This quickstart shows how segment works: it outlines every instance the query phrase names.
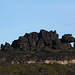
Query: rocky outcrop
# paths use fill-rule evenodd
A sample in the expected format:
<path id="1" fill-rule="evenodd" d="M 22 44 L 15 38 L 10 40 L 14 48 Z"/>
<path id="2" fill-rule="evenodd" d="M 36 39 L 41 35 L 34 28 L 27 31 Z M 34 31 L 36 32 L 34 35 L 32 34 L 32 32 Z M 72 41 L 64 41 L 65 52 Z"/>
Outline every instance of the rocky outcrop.
<path id="1" fill-rule="evenodd" d="M 59 39 L 58 38 L 58 36 L 54 30 L 54 32 L 52 31 L 49 32 L 44 30 L 41 30 L 40 33 L 33 32 L 29 34 L 25 34 L 24 36 L 18 38 L 20 39 L 13 41 L 12 46 L 14 48 L 18 48 L 22 50 L 35 50 L 39 49 L 37 50 L 45 48 L 47 45 L 49 48 L 49 49 L 53 47 L 52 43 L 53 45 L 53 40 Z"/>
<path id="2" fill-rule="evenodd" d="M 14 40 L 12 43 L 12 45 L 8 44 L 10 43 L 5 43 L 5 45 L 1 44 L 1 50 L 12 50 L 13 48 L 16 49 L 26 51 L 27 50 L 31 51 L 38 50 L 44 50 L 42 49 L 47 50 L 49 50 L 47 51 L 54 49 L 61 49 L 59 50 L 68 49 L 73 49 L 74 48 L 75 50 L 75 38 L 71 36 L 73 35 L 71 34 L 67 34 L 63 35 L 61 39 L 59 39 L 59 35 L 55 32 L 57 31 L 49 31 L 49 32 L 45 30 L 41 30 L 39 33 L 35 32 L 33 32 L 29 34 L 26 33 L 24 36 L 20 36 L 18 40 Z M 74 42 L 74 47 L 72 47 L 70 43 L 73 42 Z"/>
<path id="3" fill-rule="evenodd" d="M 71 36 L 73 35 L 71 34 L 67 34 L 63 35 L 61 39 L 61 43 L 68 43 L 75 42 L 75 38 Z"/>
<path id="4" fill-rule="evenodd" d="M 5 45 L 1 44 L 1 49 L 2 51 L 9 50 L 13 50 L 13 46 L 12 48 L 10 44 L 6 42 Z"/>
<path id="5" fill-rule="evenodd" d="M 41 63 L 46 63 L 50 62 L 52 63 L 58 61 L 60 61 L 57 63 L 61 63 L 64 64 L 64 62 L 67 63 L 68 60 L 71 63 L 75 62 L 75 50 L 74 52 L 75 46 L 75 38 L 71 36 L 73 35 L 71 34 L 67 34 L 63 35 L 61 39 L 60 40 L 58 33 L 57 35 L 56 31 L 51 31 L 41 30 L 39 33 L 35 32 L 29 33 L 31 34 L 26 33 L 24 36 L 20 36 L 18 39 L 13 41 L 11 45 L 10 44 L 6 42 L 5 45 L 1 44 L 0 55 L 0 61 L 1 63 L 5 62 L 5 63 L 7 62 L 13 64 L 16 62 L 17 63 L 34 63 L 38 62 L 38 59 L 40 64 Z M 73 42 L 74 42 L 74 47 L 72 47 L 70 43 Z M 40 61 L 41 60 L 47 60 L 45 61 Z M 34 60 L 36 59 L 37 61 L 35 62 Z M 71 59 L 72 61 L 72 62 L 70 61 Z M 65 61 L 63 60 L 67 60 Z M 32 60 L 29 60 L 30 59 Z"/>
<path id="6" fill-rule="evenodd" d="M 49 32 L 45 30 L 41 30 L 39 33 L 33 32 L 29 34 L 26 33 L 24 36 L 19 37 L 19 39 L 14 41 L 13 42 L 11 46 L 12 46 L 12 47 L 17 49 L 17 48 L 25 51 L 26 50 L 37 50 L 44 49 L 48 50 L 55 49 L 62 49 L 60 50 L 65 49 L 72 49 L 72 47 L 70 43 L 73 42 L 75 42 L 75 38 L 72 37 L 72 34 L 67 34 L 63 35 L 61 39 L 59 39 L 59 35 L 55 32 L 57 31 L 51 31 Z"/>

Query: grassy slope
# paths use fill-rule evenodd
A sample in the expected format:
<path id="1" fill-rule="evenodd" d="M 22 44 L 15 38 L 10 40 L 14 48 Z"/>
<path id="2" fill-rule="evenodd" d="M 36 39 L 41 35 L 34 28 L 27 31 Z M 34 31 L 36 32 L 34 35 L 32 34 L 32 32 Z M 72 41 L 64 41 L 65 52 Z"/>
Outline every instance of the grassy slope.
<path id="1" fill-rule="evenodd" d="M 5 66 L 0 66 L 0 75 L 75 75 L 75 64 L 67 65 L 51 64 L 13 64 L 15 65 Z"/>

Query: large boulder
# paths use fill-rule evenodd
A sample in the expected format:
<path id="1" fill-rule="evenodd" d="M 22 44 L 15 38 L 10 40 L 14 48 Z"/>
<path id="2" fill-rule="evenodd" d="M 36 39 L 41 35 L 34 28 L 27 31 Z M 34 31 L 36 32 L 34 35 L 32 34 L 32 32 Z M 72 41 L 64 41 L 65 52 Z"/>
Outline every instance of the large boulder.
<path id="1" fill-rule="evenodd" d="M 61 39 L 61 43 L 68 43 L 75 42 L 75 38 L 71 36 L 73 35 L 71 34 L 67 34 L 63 35 Z"/>
<path id="2" fill-rule="evenodd" d="M 1 44 L 1 49 L 4 51 L 9 50 L 13 50 L 13 46 L 12 48 L 10 44 L 6 42 L 5 45 Z"/>

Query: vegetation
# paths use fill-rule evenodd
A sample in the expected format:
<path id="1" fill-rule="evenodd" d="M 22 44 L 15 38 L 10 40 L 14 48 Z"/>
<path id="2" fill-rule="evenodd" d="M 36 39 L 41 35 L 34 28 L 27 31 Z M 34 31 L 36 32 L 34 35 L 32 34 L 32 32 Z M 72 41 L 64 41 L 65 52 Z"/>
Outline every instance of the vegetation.
<path id="1" fill-rule="evenodd" d="M 65 65 L 61 65 L 54 63 L 56 64 L 15 64 L 8 66 L 0 66 L 0 75 L 75 75 L 75 64 L 71 64 L 67 65 L 63 66 Z"/>
<path id="2" fill-rule="evenodd" d="M 32 64 L 28 64 L 22 63 L 25 61 L 30 59 L 34 59 L 35 61 L 35 59 L 39 60 L 43 59 L 42 60 L 49 59 L 64 60 L 66 57 L 73 58 L 71 59 L 75 58 L 75 51 L 73 50 L 67 50 L 69 51 L 65 50 L 61 51 L 63 50 L 53 50 L 49 51 L 45 50 L 41 49 L 43 50 L 35 51 L 26 51 L 12 50 L 13 51 L 8 50 L 4 51 L 0 51 L 0 75 L 75 75 L 75 64 L 72 64 L 62 65 L 54 63 L 55 64 L 42 64 L 38 63 Z M 16 64 L 11 65 L 11 61 L 14 60 L 16 62 L 20 61 L 18 62 L 20 62 L 19 64 L 15 63 Z M 2 60 L 7 59 L 4 61 Z"/>
<path id="3" fill-rule="evenodd" d="M 3 65 L 11 63 L 13 61 L 18 62 L 18 60 L 21 64 L 22 63 L 30 59 L 34 60 L 38 60 L 36 61 L 41 60 L 52 59 L 61 60 L 65 60 L 66 58 L 66 60 L 70 59 L 68 60 L 75 59 L 75 51 L 71 50 L 72 51 L 66 51 L 62 50 L 64 51 L 60 50 L 56 50 L 48 51 L 44 50 L 34 51 L 22 51 L 14 50 L 10 51 L 6 50 L 7 51 L 0 51 L 0 64 L 4 64 Z M 5 60 L 5 61 L 4 62 L 4 60 Z"/>

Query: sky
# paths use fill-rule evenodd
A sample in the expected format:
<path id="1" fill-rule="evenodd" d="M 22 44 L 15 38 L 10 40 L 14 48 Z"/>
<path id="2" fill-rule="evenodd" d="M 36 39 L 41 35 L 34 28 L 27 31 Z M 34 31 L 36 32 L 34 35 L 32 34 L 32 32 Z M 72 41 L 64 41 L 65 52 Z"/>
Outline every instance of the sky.
<path id="1" fill-rule="evenodd" d="M 44 29 L 48 31 L 52 30 L 56 30 L 59 35 L 60 39 L 62 35 L 67 34 L 72 34 L 74 38 L 75 36 L 75 30 L 74 32 L 75 28 L 75 0 L 0 0 L 0 44 L 5 44 L 3 43 L 7 42 L 11 44 L 14 40 L 18 39 L 19 36 L 22 36 L 26 33 L 34 32 L 38 32 L 42 29 Z"/>

